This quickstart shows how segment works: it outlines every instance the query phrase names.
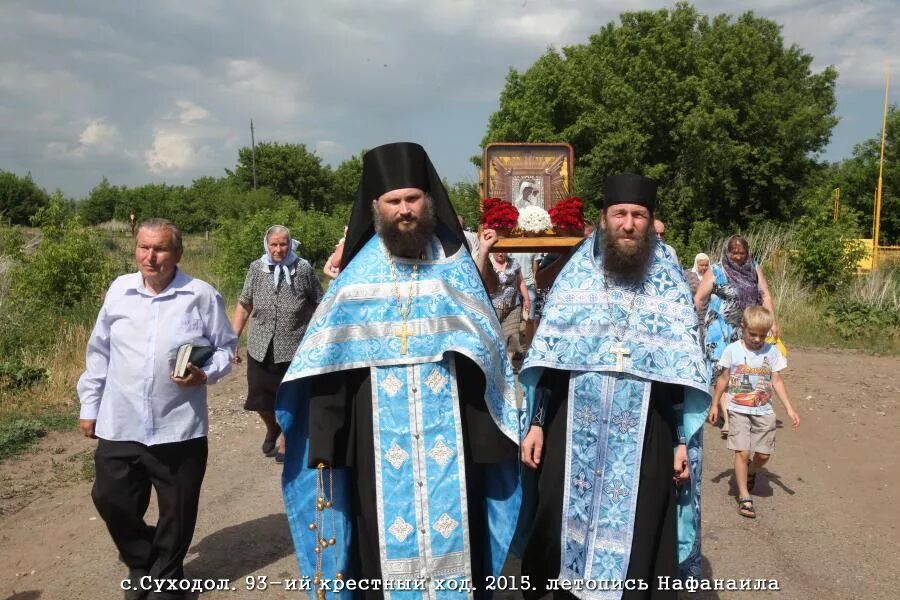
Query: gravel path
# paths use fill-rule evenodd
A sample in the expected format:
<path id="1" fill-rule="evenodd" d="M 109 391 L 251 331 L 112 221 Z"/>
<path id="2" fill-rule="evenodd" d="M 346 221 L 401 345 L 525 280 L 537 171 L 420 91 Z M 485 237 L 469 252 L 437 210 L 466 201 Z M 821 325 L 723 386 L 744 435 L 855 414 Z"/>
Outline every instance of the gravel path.
<path id="1" fill-rule="evenodd" d="M 900 506 L 900 483 L 890 462 L 897 454 L 900 425 L 897 418 L 900 393 L 900 359 L 800 349 L 791 351 L 786 382 L 802 420 L 800 430 L 779 429 L 776 454 L 756 484 L 756 521 L 737 515 L 730 454 L 714 428 L 706 428 L 703 531 L 704 567 L 708 577 L 724 579 L 777 579 L 781 592 L 698 592 L 681 596 L 701 600 L 775 597 L 789 599 L 895 599 L 900 583 L 895 564 L 900 535 L 896 506 Z M 48 435 L 34 452 L 0 465 L 0 597 L 4 600 L 120 599 L 119 582 L 126 572 L 89 498 L 92 442 L 73 433 Z M 222 382 L 210 388 L 211 423 L 210 456 L 193 547 L 185 562 L 188 577 L 232 580 L 235 591 L 203 594 L 213 598 L 297 598 L 298 592 L 285 592 L 276 582 L 298 576 L 281 497 L 278 466 L 259 452 L 264 430 L 256 415 L 241 410 L 245 389 L 245 370 L 241 366 Z M 247 590 L 246 577 L 264 577 L 271 583 L 267 591 Z"/>

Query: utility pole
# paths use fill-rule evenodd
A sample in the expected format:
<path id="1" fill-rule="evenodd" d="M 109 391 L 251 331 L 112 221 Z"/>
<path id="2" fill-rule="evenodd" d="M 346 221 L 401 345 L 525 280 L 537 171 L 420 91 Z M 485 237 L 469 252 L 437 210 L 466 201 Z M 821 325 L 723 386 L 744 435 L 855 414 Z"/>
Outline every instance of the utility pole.
<path id="1" fill-rule="evenodd" d="M 833 190 L 833 219 L 836 223 L 839 219 L 840 209 L 840 188 L 838 187 Z"/>
<path id="2" fill-rule="evenodd" d="M 879 174 L 876 192 L 875 207 L 873 218 L 874 222 L 873 243 L 873 270 L 878 268 L 880 227 L 880 218 L 881 214 L 884 162 L 886 123 L 888 108 L 889 74 L 889 66 L 886 70 L 885 93 L 880 159 L 879 164 Z"/>
<path id="3" fill-rule="evenodd" d="M 255 155 L 255 146 L 254 127 L 252 118 L 250 122 L 251 140 L 251 149 L 252 167 L 253 185 L 253 189 L 256 190 L 257 188 L 257 177 Z"/>

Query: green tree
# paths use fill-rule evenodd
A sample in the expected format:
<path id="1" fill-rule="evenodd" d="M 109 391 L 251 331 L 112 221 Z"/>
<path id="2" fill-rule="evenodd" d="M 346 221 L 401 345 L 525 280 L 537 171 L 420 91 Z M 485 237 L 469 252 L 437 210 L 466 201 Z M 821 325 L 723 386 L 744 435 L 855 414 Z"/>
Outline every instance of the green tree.
<path id="1" fill-rule="evenodd" d="M 470 229 L 474 231 L 478 228 L 480 216 L 480 194 L 478 184 L 473 182 L 459 181 L 451 185 L 444 181 L 444 185 L 447 190 L 449 196 L 452 204 L 458 215 L 463 216 L 466 228 Z"/>
<path id="2" fill-rule="evenodd" d="M 297 203 L 293 198 L 285 196 L 277 196 L 270 188 L 263 188 L 255 190 L 244 190 L 234 185 L 229 184 L 221 189 L 216 208 L 216 218 L 217 226 L 227 221 L 251 215 L 262 210 L 270 210 L 275 211 L 292 208 L 297 209 Z"/>
<path id="3" fill-rule="evenodd" d="M 78 213 L 84 223 L 91 225 L 102 223 L 113 219 L 118 205 L 121 201 L 122 190 L 110 184 L 107 178 L 103 177 L 102 181 L 90 191 L 89 196 L 78 204 Z"/>
<path id="4" fill-rule="evenodd" d="M 576 153 L 575 191 L 586 200 L 598 204 L 604 178 L 612 173 L 630 169 L 660 180 L 660 215 L 674 234 L 689 244 L 690 223 L 707 218 L 720 230 L 744 227 L 765 219 L 785 219 L 799 212 L 793 200 L 807 178 L 818 167 L 811 156 L 825 147 L 834 124 L 836 70 L 829 67 L 816 74 L 811 71 L 812 57 L 796 46 L 785 47 L 778 24 L 748 12 L 734 19 L 726 14 L 710 18 L 683 2 L 672 9 L 626 13 L 591 37 L 586 44 L 550 50 L 524 72 L 509 71 L 498 110 L 490 117 L 484 142 L 570 142 Z"/>
<path id="5" fill-rule="evenodd" d="M 277 195 L 293 197 L 302 210 L 314 209 L 330 211 L 332 178 L 330 168 L 322 165 L 321 160 L 314 152 L 308 152 L 304 144 L 282 144 L 275 142 L 262 142 L 256 146 L 256 161 L 257 183 L 259 187 L 270 187 Z M 237 165 L 233 171 L 225 170 L 244 190 L 253 189 L 252 154 L 250 147 L 244 147 L 239 150 Z"/>
<path id="6" fill-rule="evenodd" d="M 852 157 L 834 166 L 827 171 L 827 180 L 831 188 L 840 187 L 841 206 L 858 214 L 860 237 L 871 238 L 873 233 L 873 212 L 875 192 L 877 188 L 881 147 L 881 132 L 855 146 Z M 893 106 L 889 109 L 885 132 L 885 161 L 883 177 L 880 245 L 900 245 L 900 108 Z"/>
<path id="7" fill-rule="evenodd" d="M 24 177 L 20 177 L 10 172 L 0 171 L 0 217 L 14 225 L 27 225 L 30 219 L 38 209 L 49 204 L 49 195 L 35 184 L 29 174 Z"/>
<path id="8" fill-rule="evenodd" d="M 342 162 L 332 173 L 332 206 L 348 205 L 352 207 L 355 201 L 356 193 L 362 177 L 362 156 L 365 151 L 361 151 L 358 155 L 352 157 Z"/>

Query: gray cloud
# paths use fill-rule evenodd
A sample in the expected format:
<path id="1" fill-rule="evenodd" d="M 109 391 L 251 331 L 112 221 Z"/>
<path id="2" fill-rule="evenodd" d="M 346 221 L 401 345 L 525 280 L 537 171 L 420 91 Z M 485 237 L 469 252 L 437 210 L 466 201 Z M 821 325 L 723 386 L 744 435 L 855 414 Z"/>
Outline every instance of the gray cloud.
<path id="1" fill-rule="evenodd" d="M 476 176 L 467 158 L 476 152 L 489 115 L 496 107 L 508 68 L 525 69 L 549 47 L 581 43 L 621 11 L 661 7 L 658 2 L 633 0 L 605 8 L 590 0 L 501 0 L 488 3 L 475 0 L 379 0 L 332 0 L 324 3 L 176 1 L 145 3 L 109 3 L 97 0 L 74 3 L 10 2 L 0 4 L 0 125 L 0 168 L 21 173 L 30 171 L 41 185 L 81 197 L 105 175 L 114 183 L 133 185 L 152 181 L 187 182 L 200 175 L 218 175 L 234 164 L 237 148 L 249 142 L 248 122 L 254 118 L 258 139 L 304 143 L 333 165 L 362 149 L 402 138 L 419 141 L 429 149 L 440 172 L 452 180 Z M 880 110 L 868 106 L 870 96 L 878 98 L 886 56 L 897 56 L 900 44 L 892 34 L 900 25 L 892 0 L 846 2 L 801 0 L 702 1 L 695 4 L 708 13 L 740 13 L 750 9 L 783 24 L 784 38 L 816 56 L 816 69 L 833 63 L 840 69 L 839 98 L 850 98 L 839 110 L 855 128 L 837 131 L 832 150 L 838 157 L 874 131 L 858 131 L 857 112 Z"/>

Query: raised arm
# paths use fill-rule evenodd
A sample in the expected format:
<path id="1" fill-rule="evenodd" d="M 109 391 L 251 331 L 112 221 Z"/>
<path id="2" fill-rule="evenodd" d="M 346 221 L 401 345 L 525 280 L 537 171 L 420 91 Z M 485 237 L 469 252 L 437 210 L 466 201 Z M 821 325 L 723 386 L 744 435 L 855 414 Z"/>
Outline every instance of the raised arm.
<path id="1" fill-rule="evenodd" d="M 780 329 L 777 323 L 774 303 L 773 299 L 771 295 L 767 280 L 764 275 L 761 268 L 757 265 L 756 269 L 758 278 L 758 286 L 761 294 L 762 306 L 769 310 L 772 314 L 774 321 L 771 330 L 773 337 L 779 337 Z"/>
<path id="2" fill-rule="evenodd" d="M 706 272 L 700 282 L 694 295 L 694 300 L 695 308 L 698 309 L 708 301 L 713 289 L 713 281 L 712 267 L 706 271 Z"/>
<path id="3" fill-rule="evenodd" d="M 476 265 L 489 295 L 495 293 L 499 284 L 499 280 L 496 272 L 489 262 L 489 256 L 491 249 L 498 239 L 495 231 L 491 229 L 483 229 L 479 235 L 479 244 L 480 248 Z"/>

